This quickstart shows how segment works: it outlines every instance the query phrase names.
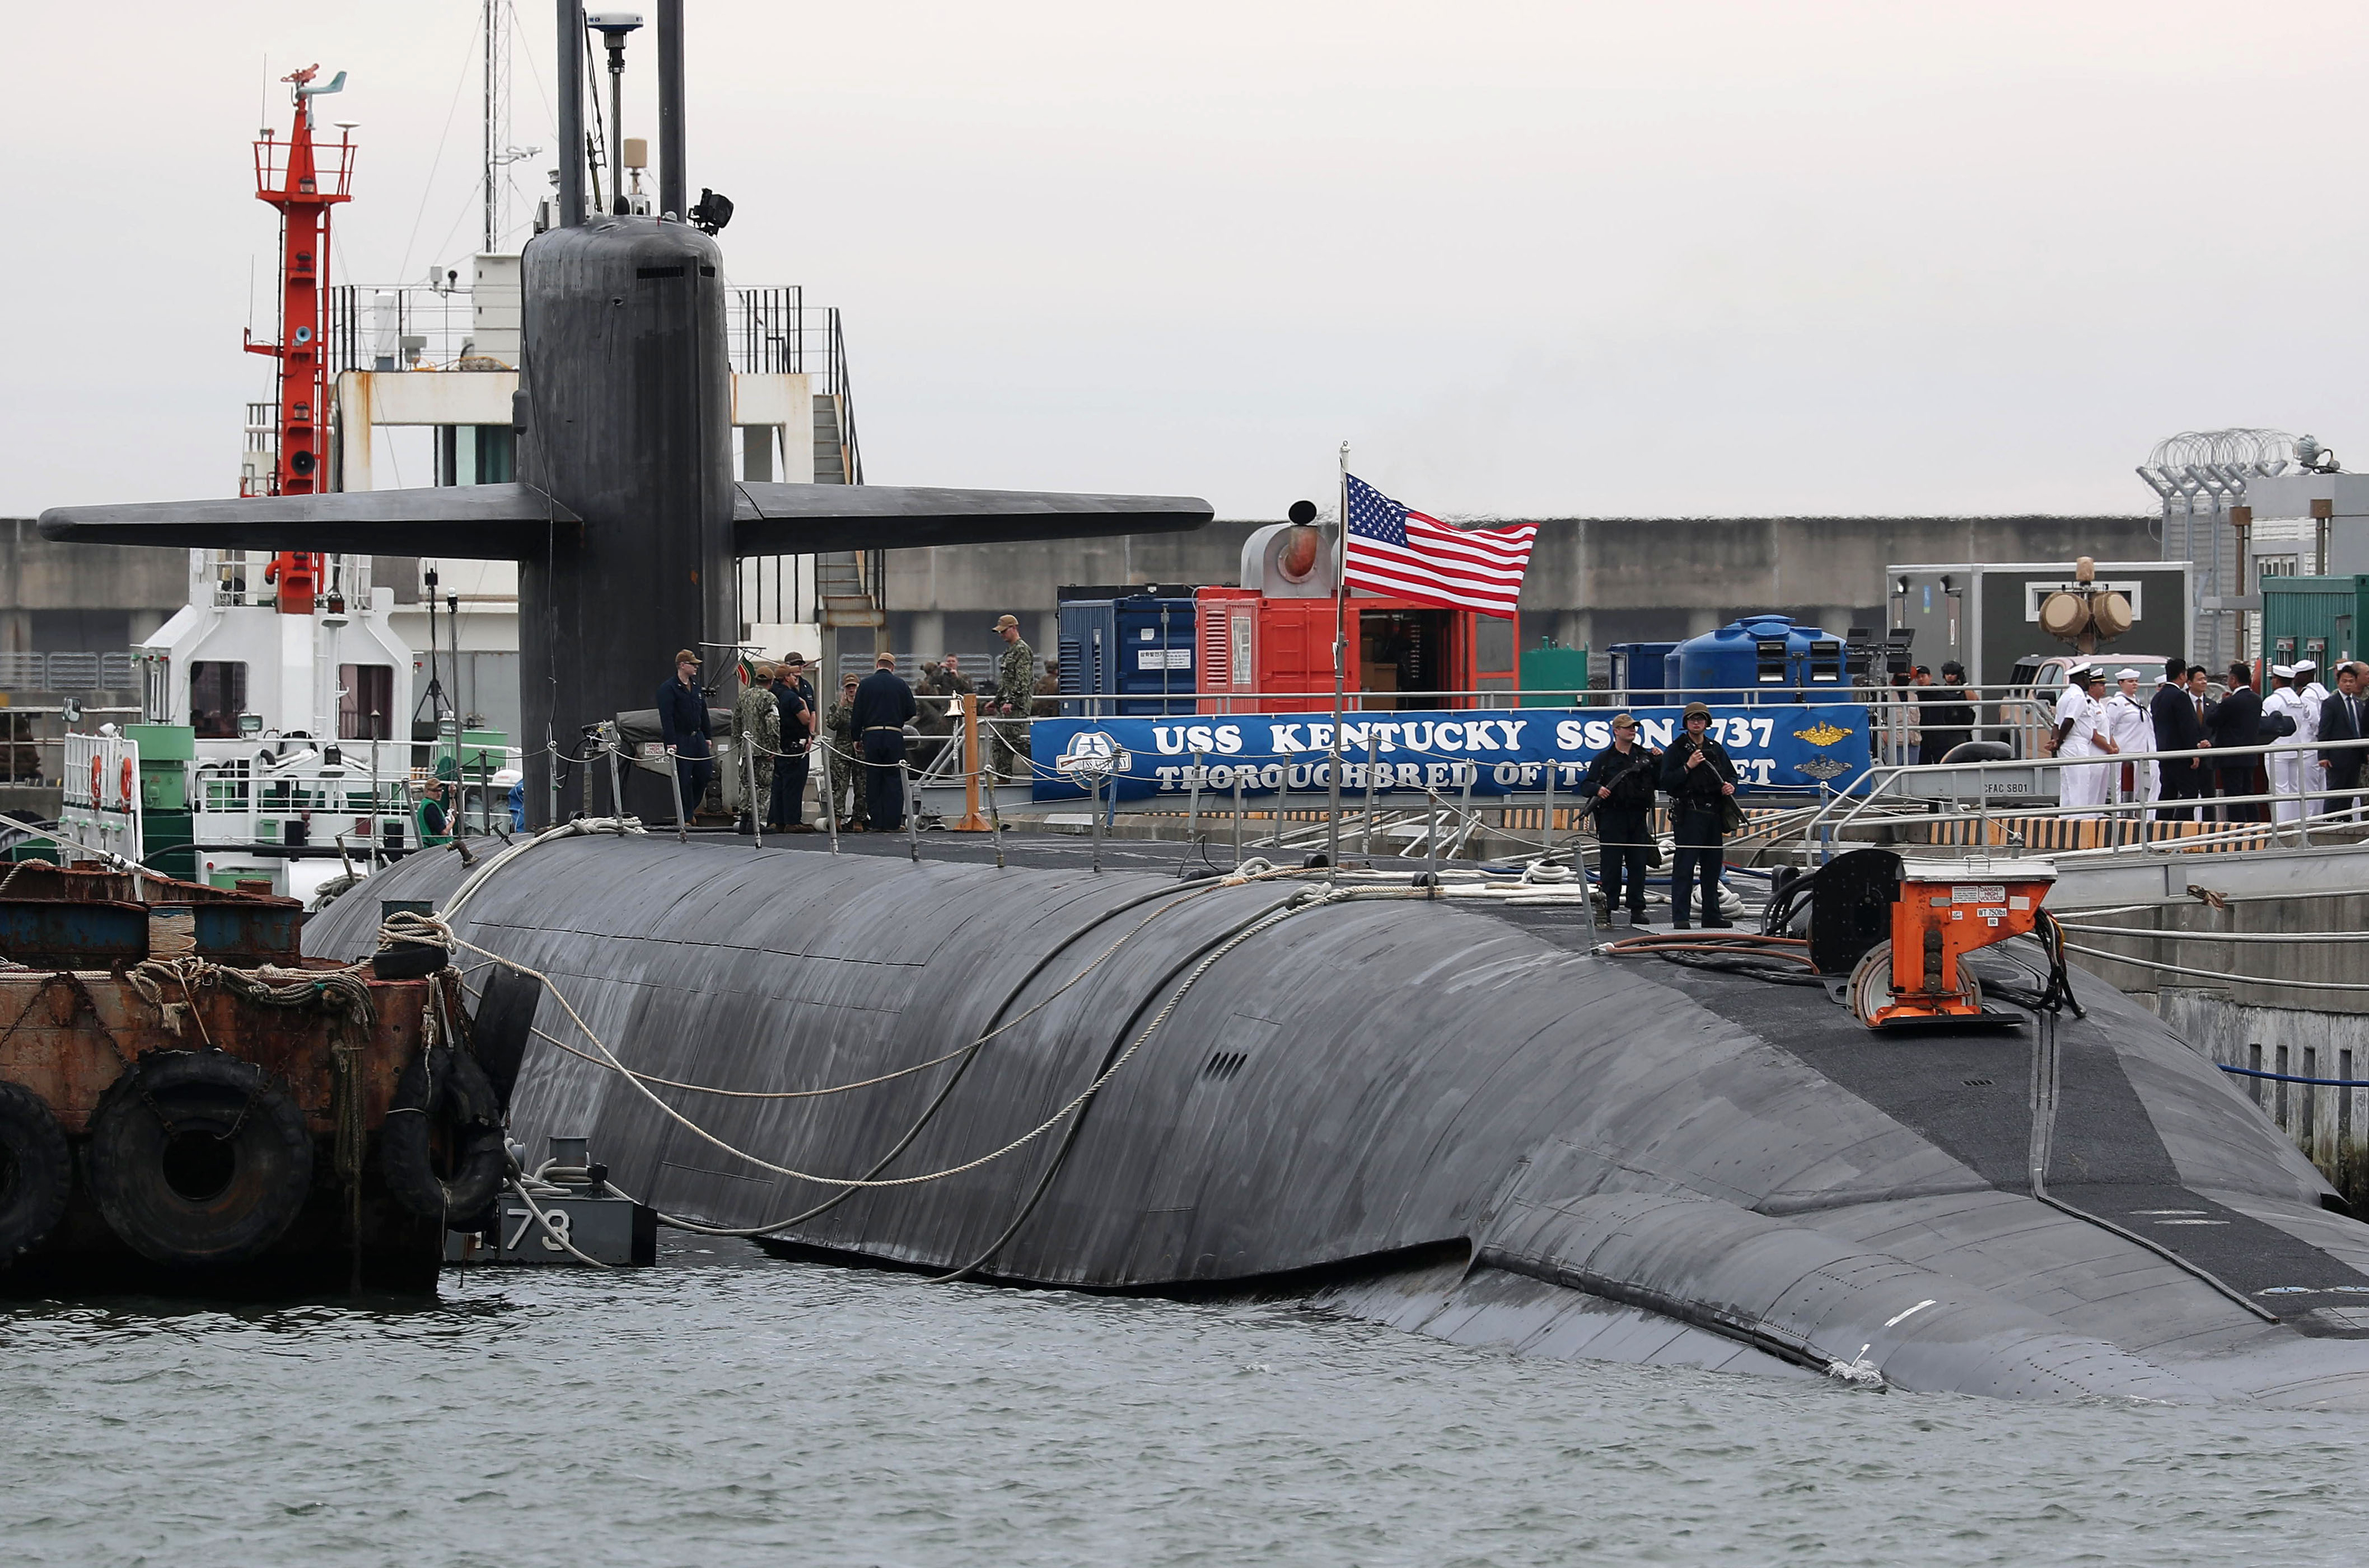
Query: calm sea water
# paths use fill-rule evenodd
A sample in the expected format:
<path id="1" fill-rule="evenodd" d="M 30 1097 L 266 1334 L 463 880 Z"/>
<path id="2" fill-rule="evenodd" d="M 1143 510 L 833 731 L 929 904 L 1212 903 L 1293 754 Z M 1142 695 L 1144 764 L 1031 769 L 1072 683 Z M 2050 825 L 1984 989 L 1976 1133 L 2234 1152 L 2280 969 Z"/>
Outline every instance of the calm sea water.
<path id="1" fill-rule="evenodd" d="M 0 1307 L 0 1549 L 11 1563 L 338 1564 L 1612 1563 L 1651 1562 L 2306 1564 L 2359 1556 L 2369 1419 L 2097 1404 L 2059 1408 L 1775 1383 L 1686 1370 L 1518 1360 L 1268 1303 L 1184 1303 L 931 1285 L 902 1276 L 772 1262 L 736 1243 L 670 1243 L 660 1269 L 629 1274 L 477 1271 L 430 1308 L 372 1311 L 333 1303 L 234 1311 L 150 1299 Z"/>

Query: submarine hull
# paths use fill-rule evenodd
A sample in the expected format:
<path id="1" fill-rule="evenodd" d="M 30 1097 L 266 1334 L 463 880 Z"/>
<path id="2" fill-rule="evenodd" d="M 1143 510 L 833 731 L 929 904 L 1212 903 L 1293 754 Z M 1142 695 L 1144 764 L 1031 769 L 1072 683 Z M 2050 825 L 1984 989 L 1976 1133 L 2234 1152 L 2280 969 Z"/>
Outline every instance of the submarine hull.
<path id="1" fill-rule="evenodd" d="M 1008 1282 L 1142 1291 L 1295 1279 L 1333 1310 L 1541 1354 L 1675 1360 L 1785 1373 L 1842 1368 L 1907 1390 L 2369 1407 L 2369 1230 L 2335 1212 L 2320 1176 L 2222 1075 L 2140 1009 L 2094 983 L 2051 1033 L 2049 1139 L 2033 1138 L 2043 1026 L 1898 1036 L 1868 1032 L 1822 991 L 1593 954 L 1572 912 L 1407 896 L 1329 900 L 1296 880 L 1180 883 L 1172 876 L 977 864 L 589 835 L 542 843 L 475 882 L 452 918 L 458 935 L 550 980 L 513 1113 L 519 1136 L 588 1135 L 621 1185 L 670 1214 L 724 1228 L 771 1227 L 777 1244 Z M 307 946 L 332 957 L 367 950 L 380 897 L 450 898 L 464 869 L 445 856 L 412 859 L 315 920 Z M 2032 1192 L 2036 1148 L 2056 1207 Z M 598 1059 L 605 1047 L 646 1079 L 637 1083 Z"/>

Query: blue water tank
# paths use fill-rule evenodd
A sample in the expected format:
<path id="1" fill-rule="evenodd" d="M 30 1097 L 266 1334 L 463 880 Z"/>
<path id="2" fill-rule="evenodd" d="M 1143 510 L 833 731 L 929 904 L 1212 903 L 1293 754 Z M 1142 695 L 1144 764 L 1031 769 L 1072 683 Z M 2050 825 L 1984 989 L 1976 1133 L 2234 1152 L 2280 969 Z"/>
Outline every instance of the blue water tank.
<path id="1" fill-rule="evenodd" d="M 1778 614 L 1749 615 L 1716 631 L 1679 643 L 1665 658 L 1665 702 L 1700 701 L 1718 705 L 1770 701 L 1816 700 L 1825 693 L 1846 697 L 1850 689 L 1842 637 Z"/>

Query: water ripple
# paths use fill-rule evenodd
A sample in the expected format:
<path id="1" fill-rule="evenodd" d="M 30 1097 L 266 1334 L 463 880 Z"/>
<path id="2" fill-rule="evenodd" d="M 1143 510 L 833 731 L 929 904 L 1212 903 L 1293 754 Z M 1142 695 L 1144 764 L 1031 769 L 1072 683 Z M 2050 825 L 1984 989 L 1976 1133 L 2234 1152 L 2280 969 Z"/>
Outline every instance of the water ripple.
<path id="1" fill-rule="evenodd" d="M 2299 1565 L 2351 1555 L 2359 1512 L 2350 1496 L 2369 1432 L 2365 1418 L 2094 1402 L 2050 1407 L 1769 1383 L 1686 1369 L 1525 1360 L 1306 1313 L 1288 1303 L 1184 1303 L 927 1285 L 910 1276 L 770 1262 L 744 1248 L 670 1249 L 664 1268 L 628 1276 L 483 1271 L 453 1282 L 434 1308 L 318 1303 L 243 1311 L 156 1300 L 0 1308 L 0 1532 L 13 1563 L 374 1564 L 394 1561 L 497 1565 L 826 1562 L 929 1568 L 959 1564 L 1527 1564 L 1733 1562 L 2226 1564 L 2270 1556 Z"/>

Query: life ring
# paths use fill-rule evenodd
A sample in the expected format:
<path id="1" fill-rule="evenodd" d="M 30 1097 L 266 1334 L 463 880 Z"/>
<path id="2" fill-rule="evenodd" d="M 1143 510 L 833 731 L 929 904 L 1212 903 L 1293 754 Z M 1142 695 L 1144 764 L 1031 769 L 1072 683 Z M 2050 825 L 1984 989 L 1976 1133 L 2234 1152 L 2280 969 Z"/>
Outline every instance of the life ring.
<path id="1" fill-rule="evenodd" d="M 90 1121 L 89 1183 L 102 1214 L 119 1239 L 152 1262 L 199 1268 L 240 1263 L 258 1257 L 281 1237 L 304 1207 L 313 1173 L 313 1142 L 302 1113 L 291 1097 L 258 1067 L 219 1051 L 146 1053 L 104 1092 Z"/>
<path id="2" fill-rule="evenodd" d="M 102 760 L 95 754 L 90 761 L 90 801 L 93 807 L 97 807 L 103 803 L 103 786 L 104 775 Z"/>
<path id="3" fill-rule="evenodd" d="M 29 1088 L 17 1083 L 0 1083 L 0 1158 L 6 1162 L 7 1179 L 0 1184 L 0 1267 L 46 1239 L 66 1208 L 72 1183 L 72 1158 L 64 1135 L 46 1103 Z"/>
<path id="4" fill-rule="evenodd" d="M 135 764 L 128 755 L 121 761 L 119 772 L 119 779 L 121 804 L 128 811 L 133 800 L 136 773 Z"/>
<path id="5" fill-rule="evenodd" d="M 380 1140 L 383 1173 L 389 1192 L 409 1212 L 463 1232 L 477 1230 L 505 1176 L 509 1160 L 496 1093 L 484 1070 L 470 1053 L 440 1046 L 422 1049 L 402 1073 Z"/>

